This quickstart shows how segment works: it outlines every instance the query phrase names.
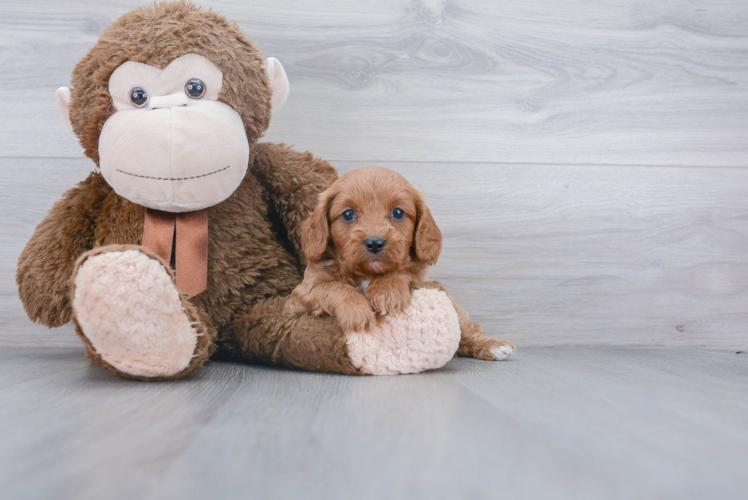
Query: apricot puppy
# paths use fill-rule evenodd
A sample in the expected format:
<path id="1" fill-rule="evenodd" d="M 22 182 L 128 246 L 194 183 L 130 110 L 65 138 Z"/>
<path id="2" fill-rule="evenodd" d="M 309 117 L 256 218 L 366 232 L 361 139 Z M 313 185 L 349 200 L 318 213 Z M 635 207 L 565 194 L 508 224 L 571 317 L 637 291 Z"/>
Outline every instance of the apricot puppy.
<path id="1" fill-rule="evenodd" d="M 411 304 L 411 286 L 425 282 L 427 266 L 435 264 L 441 252 L 442 235 L 421 195 L 402 175 L 383 167 L 369 166 L 347 173 L 321 194 L 315 210 L 302 227 L 302 246 L 308 264 L 303 281 L 292 293 L 288 306 L 291 311 L 334 315 L 343 331 L 361 331 L 376 323 L 377 316 L 399 312 Z M 485 336 L 477 323 L 471 321 L 466 311 L 452 300 L 459 317 L 462 338 L 458 355 L 489 359 L 502 359 L 512 353 L 514 345 Z"/>

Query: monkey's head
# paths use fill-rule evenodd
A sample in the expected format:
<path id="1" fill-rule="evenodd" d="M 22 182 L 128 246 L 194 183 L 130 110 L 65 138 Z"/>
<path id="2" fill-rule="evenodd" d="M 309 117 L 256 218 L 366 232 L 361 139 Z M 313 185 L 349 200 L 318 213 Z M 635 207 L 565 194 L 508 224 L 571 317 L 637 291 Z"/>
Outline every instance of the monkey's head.
<path id="1" fill-rule="evenodd" d="M 151 208 L 173 212 L 183 212 L 206 208 L 227 199 L 240 184 L 247 170 L 250 150 L 268 127 L 271 115 L 285 103 L 290 88 L 284 70 L 275 58 L 263 60 L 260 52 L 233 23 L 210 11 L 203 11 L 187 2 L 172 2 L 136 9 L 123 16 L 105 29 L 97 43 L 78 64 L 72 73 L 72 88 L 57 89 L 57 100 L 64 118 L 69 122 L 88 156 L 99 166 L 105 179 L 119 195 L 135 203 Z"/>

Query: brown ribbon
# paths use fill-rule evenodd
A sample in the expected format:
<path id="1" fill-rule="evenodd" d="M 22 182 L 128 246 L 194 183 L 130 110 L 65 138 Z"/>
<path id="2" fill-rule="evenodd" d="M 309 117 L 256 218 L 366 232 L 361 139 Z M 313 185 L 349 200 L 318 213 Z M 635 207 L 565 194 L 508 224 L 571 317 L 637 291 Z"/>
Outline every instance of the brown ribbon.
<path id="1" fill-rule="evenodd" d="M 174 240 L 176 244 L 174 265 L 176 273 L 176 287 L 192 297 L 207 289 L 208 224 L 207 210 L 182 213 L 171 213 L 151 209 L 147 209 L 144 224 L 142 245 L 150 249 L 170 265 Z"/>

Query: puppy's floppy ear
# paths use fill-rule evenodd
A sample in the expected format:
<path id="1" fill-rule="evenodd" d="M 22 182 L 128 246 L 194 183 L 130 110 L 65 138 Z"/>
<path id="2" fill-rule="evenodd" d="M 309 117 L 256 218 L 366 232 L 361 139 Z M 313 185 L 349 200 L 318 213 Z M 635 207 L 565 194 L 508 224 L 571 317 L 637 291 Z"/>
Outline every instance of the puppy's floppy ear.
<path id="1" fill-rule="evenodd" d="M 314 211 L 305 222 L 302 228 L 301 240 L 305 258 L 307 262 L 314 262 L 319 261 L 327 248 L 330 237 L 330 232 L 328 216 L 329 207 L 336 194 L 331 187 L 319 195 L 319 199 Z"/>
<path id="2" fill-rule="evenodd" d="M 441 252 L 442 240 L 442 234 L 435 221 L 421 194 L 417 193 L 414 194 L 417 210 L 417 219 L 413 245 L 417 259 L 429 265 L 435 264 Z"/>

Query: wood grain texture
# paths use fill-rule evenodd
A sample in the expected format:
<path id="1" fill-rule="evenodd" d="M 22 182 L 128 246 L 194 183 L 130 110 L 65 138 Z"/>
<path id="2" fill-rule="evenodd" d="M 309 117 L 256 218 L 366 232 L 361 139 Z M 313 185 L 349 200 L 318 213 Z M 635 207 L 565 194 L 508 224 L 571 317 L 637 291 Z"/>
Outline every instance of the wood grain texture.
<path id="1" fill-rule="evenodd" d="M 652 1 L 545 0 L 534 2 L 482 0 L 432 0 L 356 2 L 345 0 L 256 0 L 250 5 L 241 1 L 199 2 L 237 21 L 266 54 L 278 57 L 285 65 L 293 87 L 287 107 L 275 117 L 267 139 L 288 142 L 332 160 L 381 161 L 450 161 L 653 165 L 746 166 L 748 148 L 748 4 L 743 0 L 711 1 Z M 106 25 L 142 1 L 75 0 L 70 2 L 5 0 L 0 7 L 0 89 L 13 98 L 0 100 L 0 156 L 80 157 L 82 151 L 57 114 L 53 90 L 68 83 L 71 70 Z"/>
<path id="2" fill-rule="evenodd" d="M 510 340 L 520 345 L 639 345 L 748 347 L 748 261 L 744 258 L 748 242 L 748 168 L 698 168 L 477 164 L 407 163 L 384 164 L 404 174 L 424 193 L 444 236 L 444 251 L 430 277 L 441 280 L 490 335 Z M 0 219 L 0 232 L 5 235 L 0 248 L 0 309 L 4 318 L 0 344 L 78 343 L 69 329 L 47 331 L 29 324 L 16 296 L 14 277 L 17 258 L 34 228 L 60 193 L 86 176 L 93 163 L 84 159 L 0 159 L 0 170 L 6 173 L 0 184 L 5 195 L 0 199 L 0 213 L 15 213 L 15 217 Z M 364 164 L 347 162 L 334 162 L 341 173 Z"/>
<path id="3" fill-rule="evenodd" d="M 200 1 L 236 21 L 265 52 L 282 60 L 292 82 L 289 103 L 274 119 L 266 139 L 291 144 L 332 161 L 341 172 L 373 163 L 399 170 L 424 192 L 445 237 L 444 252 L 431 277 L 440 279 L 491 335 L 514 341 L 520 349 L 511 361 L 495 363 L 456 359 L 437 372 L 411 376 L 356 378 L 214 362 L 186 381 L 146 384 L 122 380 L 87 361 L 70 324 L 52 331 L 28 321 L 17 296 L 14 276 L 18 254 L 53 202 L 93 168 L 57 113 L 53 90 L 68 83 L 71 70 L 108 24 L 142 0 L 3 1 L 0 5 L 0 331 L 0 494 L 4 498 L 321 498 L 540 498 L 544 499 L 655 498 L 744 498 L 748 463 L 748 357 L 748 311 L 748 164 L 748 4 L 743 0 L 604 0 L 495 1 L 491 0 L 308 0 Z"/>
<path id="4" fill-rule="evenodd" d="M 183 381 L 146 384 L 123 380 L 83 359 L 82 349 L 38 348 L 0 349 L 0 427 L 13 432 L 0 432 L 0 484 L 5 498 L 222 498 L 395 499 L 442 498 L 613 499 L 617 498 L 742 499 L 748 457 L 748 357 L 729 351 L 696 349 L 582 348 L 526 348 L 506 363 L 456 359 L 439 371 L 403 377 L 348 377 L 211 362 L 201 374 Z"/>

